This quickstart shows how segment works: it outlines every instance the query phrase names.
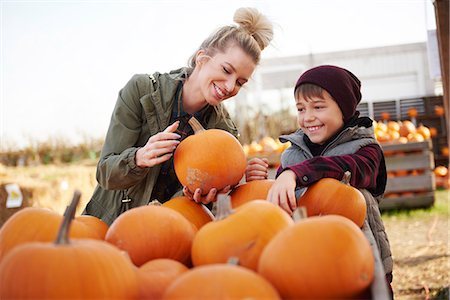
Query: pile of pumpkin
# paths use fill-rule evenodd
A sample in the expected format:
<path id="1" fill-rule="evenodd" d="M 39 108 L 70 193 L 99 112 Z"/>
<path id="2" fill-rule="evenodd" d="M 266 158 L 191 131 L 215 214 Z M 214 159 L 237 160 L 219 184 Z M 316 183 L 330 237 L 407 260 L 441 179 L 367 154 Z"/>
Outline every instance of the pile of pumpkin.
<path id="1" fill-rule="evenodd" d="M 274 180 L 254 181 L 237 185 L 229 195 L 219 195 L 215 217 L 205 206 L 184 197 L 174 198 L 161 205 L 155 203 L 131 209 L 123 213 L 109 226 L 93 216 L 74 216 L 80 195 L 75 193 L 74 198 L 63 216 L 42 208 L 25 208 L 13 215 L 0 229 L 0 299 L 54 298 L 167 299 L 228 299 L 261 298 L 268 299 L 357 298 L 368 290 L 374 278 L 374 258 L 371 246 L 361 230 L 366 216 L 366 205 L 362 193 L 348 184 L 348 173 L 343 182 L 332 179 L 323 179 L 308 188 L 298 202 L 298 207 L 305 207 L 308 216 L 294 219 L 278 206 L 264 200 Z M 244 175 L 246 160 L 242 147 L 234 137 L 225 131 L 210 129 L 197 132 L 180 143 L 174 155 L 175 170 L 181 182 L 190 189 L 236 185 Z M 216 157 L 213 161 L 195 159 L 194 157 Z"/>
<path id="2" fill-rule="evenodd" d="M 381 143 L 388 143 L 386 142 L 397 143 L 421 142 L 429 139 L 437 134 L 436 128 L 429 128 L 422 124 L 418 126 L 414 125 L 413 121 L 408 120 L 398 121 L 383 121 L 375 121 L 373 122 L 375 134 L 376 139 Z"/>
<path id="3" fill-rule="evenodd" d="M 276 167 L 279 165 L 280 157 L 281 153 L 291 145 L 291 142 L 281 143 L 279 139 L 275 139 L 269 136 L 265 136 L 258 141 L 253 141 L 249 144 L 243 144 L 243 149 L 245 154 L 248 159 L 255 157 L 267 157 L 268 161 L 270 167 Z"/>

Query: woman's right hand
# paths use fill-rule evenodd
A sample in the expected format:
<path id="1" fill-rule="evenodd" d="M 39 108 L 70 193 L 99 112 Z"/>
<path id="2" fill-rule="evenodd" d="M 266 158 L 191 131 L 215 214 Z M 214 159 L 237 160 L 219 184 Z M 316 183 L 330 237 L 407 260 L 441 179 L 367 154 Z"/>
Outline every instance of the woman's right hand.
<path id="1" fill-rule="evenodd" d="M 179 125 L 179 121 L 177 121 L 172 124 L 168 126 L 165 130 L 154 135 L 150 137 L 145 146 L 142 147 L 137 150 L 135 160 L 137 166 L 142 168 L 151 167 L 162 163 L 168 160 L 172 155 L 177 146 L 181 142 L 178 140 L 182 137 L 179 134 L 175 133 Z"/>

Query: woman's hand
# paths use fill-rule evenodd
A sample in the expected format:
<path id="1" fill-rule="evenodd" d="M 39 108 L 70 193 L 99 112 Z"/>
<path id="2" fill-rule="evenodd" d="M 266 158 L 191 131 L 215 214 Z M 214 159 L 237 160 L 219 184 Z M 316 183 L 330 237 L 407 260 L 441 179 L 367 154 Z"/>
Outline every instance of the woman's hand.
<path id="1" fill-rule="evenodd" d="M 176 146 L 181 142 L 178 140 L 181 136 L 175 133 L 179 125 L 179 121 L 177 121 L 167 127 L 163 132 L 160 132 L 150 137 L 145 146 L 137 150 L 135 160 L 137 166 L 143 168 L 147 167 L 151 167 L 162 163 L 168 160 L 173 154 L 173 152 L 176 148 Z"/>
<path id="2" fill-rule="evenodd" d="M 249 182 L 255 180 L 260 180 L 267 179 L 268 177 L 268 159 L 266 158 L 254 158 L 250 160 L 249 159 L 245 172 L 245 177 L 247 182 Z"/>
<path id="3" fill-rule="evenodd" d="M 271 202 L 279 206 L 284 210 L 291 216 L 297 206 L 295 194 L 296 180 L 296 176 L 294 172 L 290 170 L 284 170 L 278 177 L 275 181 L 268 193 L 267 201 Z"/>
<path id="4" fill-rule="evenodd" d="M 195 202 L 199 203 L 208 204 L 217 200 L 217 194 L 222 193 L 226 193 L 231 190 L 231 186 L 227 186 L 218 192 L 216 188 L 211 189 L 206 196 L 202 196 L 202 191 L 199 187 L 193 193 L 186 187 L 187 186 L 183 187 L 183 192 L 185 196 L 190 198 L 194 200 Z"/>

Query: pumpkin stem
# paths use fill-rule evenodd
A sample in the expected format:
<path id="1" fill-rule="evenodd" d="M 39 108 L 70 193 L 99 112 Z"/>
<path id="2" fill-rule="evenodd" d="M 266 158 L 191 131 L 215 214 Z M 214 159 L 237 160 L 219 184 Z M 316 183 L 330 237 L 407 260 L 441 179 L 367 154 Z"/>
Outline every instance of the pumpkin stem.
<path id="1" fill-rule="evenodd" d="M 346 171 L 344 174 L 343 178 L 342 178 L 341 182 L 348 185 L 350 184 L 351 174 L 351 172 L 350 171 Z"/>
<path id="2" fill-rule="evenodd" d="M 201 124 L 195 117 L 191 117 L 188 122 L 190 124 L 194 131 L 194 134 L 196 134 L 200 132 L 205 130 Z"/>
<path id="3" fill-rule="evenodd" d="M 232 256 L 228 258 L 227 263 L 228 264 L 238 266 L 239 264 L 239 257 L 235 256 Z"/>
<path id="4" fill-rule="evenodd" d="M 148 205 L 150 205 L 161 206 L 162 204 L 162 203 L 155 199 L 156 200 L 152 200 Z"/>
<path id="5" fill-rule="evenodd" d="M 224 219 L 230 215 L 234 213 L 234 210 L 232 209 L 231 200 L 228 194 L 218 194 L 217 199 L 217 211 L 215 219 L 217 221 Z"/>
<path id="6" fill-rule="evenodd" d="M 67 206 L 63 216 L 63 219 L 59 229 L 55 244 L 60 245 L 69 244 L 69 238 L 68 238 L 70 226 L 75 215 L 76 211 L 76 209 L 80 200 L 81 194 L 81 192 L 75 189 L 74 194 L 72 200 L 69 206 Z"/>
<path id="7" fill-rule="evenodd" d="M 307 218 L 307 210 L 305 206 L 298 206 L 294 211 L 292 215 L 293 220 L 296 222 L 300 221 Z"/>

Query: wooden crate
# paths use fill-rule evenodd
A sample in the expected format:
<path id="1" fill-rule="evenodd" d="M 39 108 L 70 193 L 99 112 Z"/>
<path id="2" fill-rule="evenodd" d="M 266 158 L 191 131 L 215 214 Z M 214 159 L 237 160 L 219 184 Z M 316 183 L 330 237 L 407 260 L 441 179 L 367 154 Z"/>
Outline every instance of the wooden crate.
<path id="1" fill-rule="evenodd" d="M 380 202 L 380 209 L 385 210 L 401 208 L 411 208 L 428 207 L 434 205 L 434 193 L 436 185 L 433 171 L 434 167 L 434 158 L 431 141 L 413 142 L 403 144 L 395 143 L 385 144 L 381 144 L 386 157 L 386 166 L 388 174 L 388 178 L 385 195 L 384 199 Z"/>

